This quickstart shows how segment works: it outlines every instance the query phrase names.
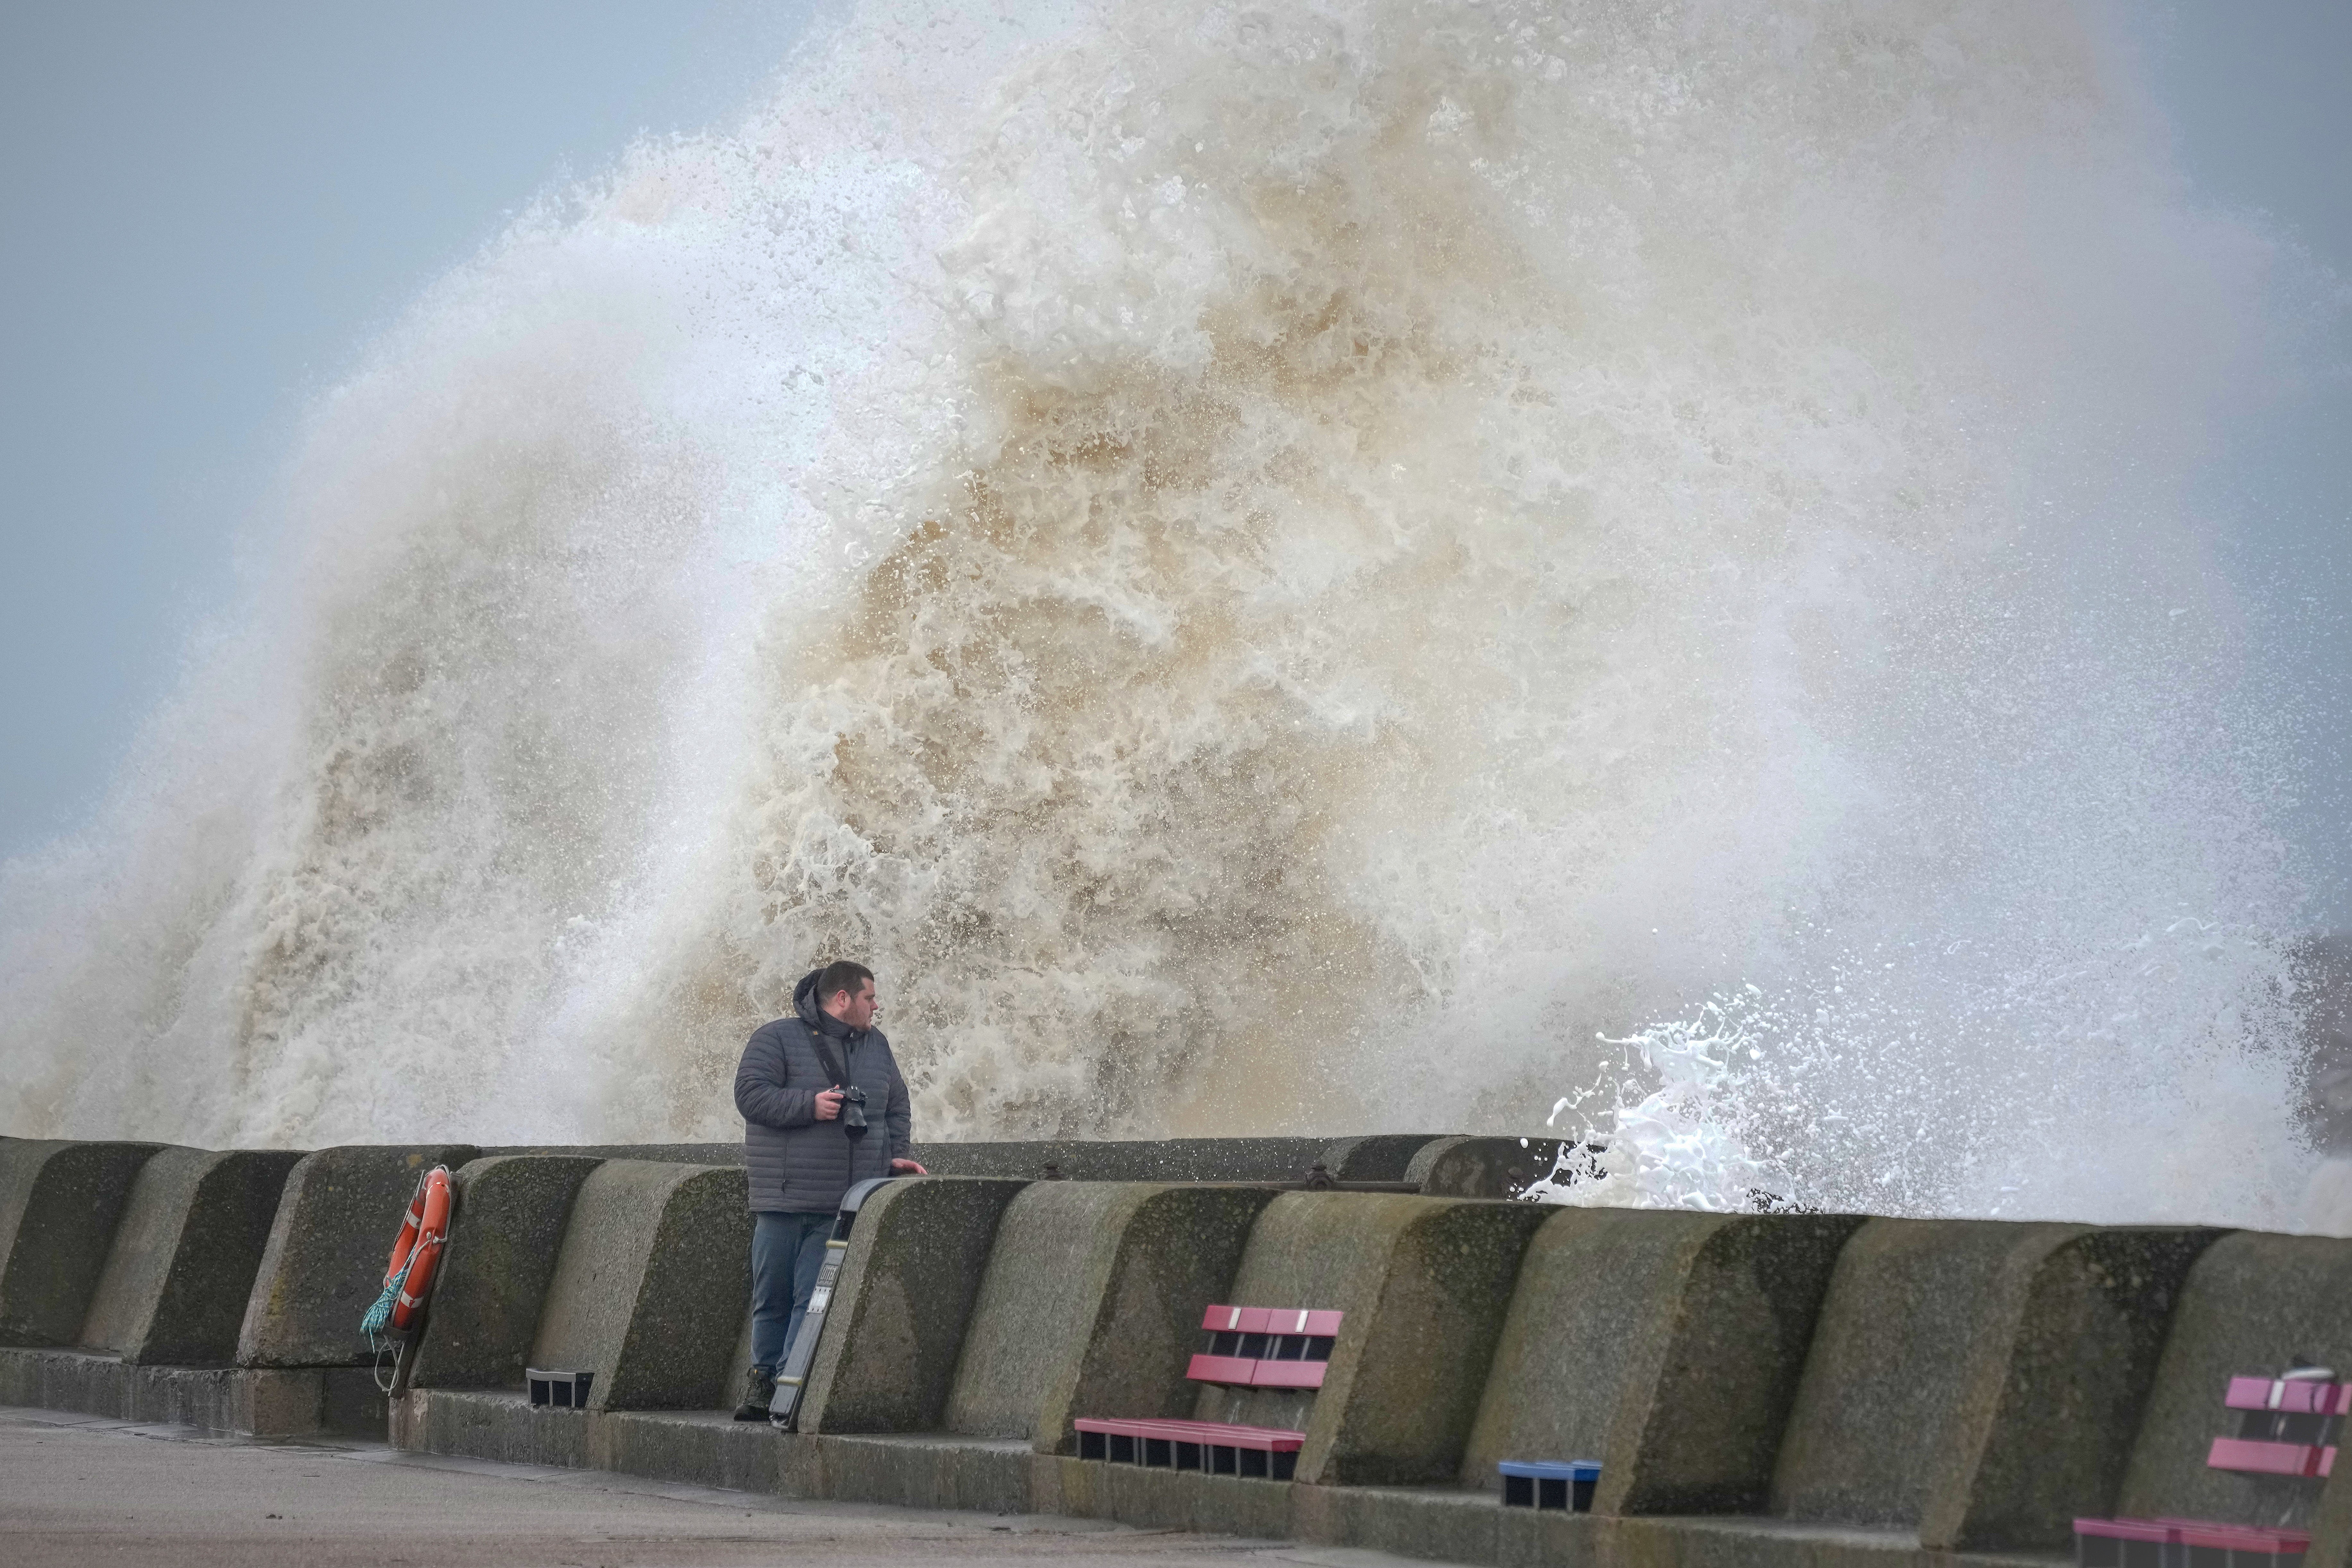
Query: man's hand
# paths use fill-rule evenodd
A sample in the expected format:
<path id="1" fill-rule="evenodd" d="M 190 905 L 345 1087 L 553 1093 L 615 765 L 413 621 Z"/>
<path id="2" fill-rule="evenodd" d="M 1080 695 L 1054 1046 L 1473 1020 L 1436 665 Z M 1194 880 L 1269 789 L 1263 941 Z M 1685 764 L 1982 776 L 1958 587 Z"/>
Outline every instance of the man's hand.
<path id="1" fill-rule="evenodd" d="M 928 1170 L 915 1160 L 904 1158 L 898 1158 L 891 1160 L 890 1168 L 896 1173 L 919 1175 L 928 1175 Z"/>
<path id="2" fill-rule="evenodd" d="M 831 1121 L 838 1116 L 844 1097 L 843 1091 L 838 1087 L 820 1091 L 814 1096 L 814 1113 L 818 1121 Z"/>

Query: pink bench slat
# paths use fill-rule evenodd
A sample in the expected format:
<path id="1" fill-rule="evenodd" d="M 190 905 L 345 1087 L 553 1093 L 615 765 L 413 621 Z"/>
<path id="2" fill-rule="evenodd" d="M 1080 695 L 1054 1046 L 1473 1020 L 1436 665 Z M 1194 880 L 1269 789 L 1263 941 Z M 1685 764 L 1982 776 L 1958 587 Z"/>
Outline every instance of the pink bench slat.
<path id="1" fill-rule="evenodd" d="M 2179 1538 L 2183 1545 L 2270 1554 L 2306 1552 L 2309 1547 L 2309 1533 L 2272 1528 L 2183 1521 L 2179 1524 Z"/>
<path id="2" fill-rule="evenodd" d="M 2233 1471 L 2297 1477 L 2326 1477 L 2331 1473 L 2336 1448 L 2293 1443 L 2216 1437 L 2209 1452 L 2208 1468 Z"/>
<path id="3" fill-rule="evenodd" d="M 1319 1389 L 1323 1384 L 1328 1366 L 1326 1362 L 1261 1360 L 1250 1364 L 1252 1370 L 1248 1381 L 1249 1386 L 1259 1388 L 1294 1389 Z"/>
<path id="4" fill-rule="evenodd" d="M 2184 1543 L 2264 1552 L 2302 1552 L 2308 1548 L 2309 1532 L 2284 1528 L 2239 1525 L 2171 1518 L 2149 1520 L 2128 1518 L 2106 1520 L 2078 1518 L 2074 1521 L 2075 1533 L 2102 1538 L 2162 1543 Z"/>
<path id="5" fill-rule="evenodd" d="M 2224 1401 L 2225 1407 L 2237 1410 L 2274 1410 L 2282 1413 L 2334 1415 L 2352 1414 L 2352 1384 L 2301 1380 L 2284 1380 L 2253 1376 L 2233 1376 L 2230 1381 Z"/>
<path id="6" fill-rule="evenodd" d="M 1175 1419 L 1079 1417 L 1073 1425 L 1080 1431 L 1272 1452 L 1296 1452 L 1303 1446 L 1304 1433 L 1290 1430 Z"/>
<path id="7" fill-rule="evenodd" d="M 1242 1386 L 1249 1386 L 1259 1363 L 1248 1358 L 1196 1353 L 1190 1360 L 1187 1374 L 1189 1380 Z"/>
<path id="8" fill-rule="evenodd" d="M 1336 1336 L 1344 1314 L 1338 1310 L 1254 1308 L 1213 1304 L 1205 1310 L 1201 1327 L 1203 1331 Z"/>

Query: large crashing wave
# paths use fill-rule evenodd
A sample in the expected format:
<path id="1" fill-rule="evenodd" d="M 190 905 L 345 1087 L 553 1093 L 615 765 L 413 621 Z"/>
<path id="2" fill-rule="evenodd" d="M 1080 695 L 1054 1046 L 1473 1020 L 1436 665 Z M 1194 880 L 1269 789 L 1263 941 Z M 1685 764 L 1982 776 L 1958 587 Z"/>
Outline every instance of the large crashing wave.
<path id="1" fill-rule="evenodd" d="M 1989 1168 L 2053 1172 L 2049 1207 L 2268 1216 L 2292 1177 L 2278 946 L 2298 892 L 2273 821 L 2282 717 L 2240 691 L 2232 604 L 2181 496 L 2213 408 L 2263 376 L 2264 240 L 2185 205 L 2122 57 L 2054 5 L 1379 4 L 859 14 L 808 50 L 735 134 L 641 145 L 603 183 L 551 198 L 427 298 L 312 419 L 246 611 L 225 621 L 94 828 L 6 872 L 5 1069 L 21 1131 L 234 1142 L 728 1137 L 735 1051 L 820 957 L 868 958 L 928 1135 L 1531 1125 L 1628 1030 L 1735 983 L 1803 1000 L 1816 1186 L 1912 1209 L 1989 1208 Z M 2112 955 L 2186 917 L 2234 932 L 2227 949 L 2135 988 Z M 2067 1151 L 2022 1146 L 2018 1129 L 2071 1097 L 2106 1121 Z M 2214 1146 L 2268 1152 L 2216 1173 Z"/>

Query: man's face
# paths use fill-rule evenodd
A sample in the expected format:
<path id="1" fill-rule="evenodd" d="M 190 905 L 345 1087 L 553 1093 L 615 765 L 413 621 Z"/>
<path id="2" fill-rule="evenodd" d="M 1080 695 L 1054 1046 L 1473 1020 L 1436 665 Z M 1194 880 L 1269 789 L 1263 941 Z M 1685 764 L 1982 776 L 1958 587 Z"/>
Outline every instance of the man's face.
<path id="1" fill-rule="evenodd" d="M 870 979 L 864 982 L 857 992 L 837 991 L 826 1010 L 851 1028 L 861 1029 L 870 1027 L 877 1008 L 876 984 Z"/>

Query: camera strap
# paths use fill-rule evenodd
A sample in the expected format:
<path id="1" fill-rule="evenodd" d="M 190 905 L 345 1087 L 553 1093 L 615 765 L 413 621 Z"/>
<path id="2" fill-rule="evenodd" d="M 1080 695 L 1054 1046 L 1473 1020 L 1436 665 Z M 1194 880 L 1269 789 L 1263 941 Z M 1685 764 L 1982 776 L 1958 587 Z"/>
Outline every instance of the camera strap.
<path id="1" fill-rule="evenodd" d="M 809 1033 L 821 1067 L 828 1077 L 832 1086 L 846 1087 L 849 1081 L 839 1058 L 833 1050 L 825 1031 L 820 1026 L 809 1028 Z"/>
<path id="2" fill-rule="evenodd" d="M 851 1088 L 851 1081 L 833 1050 L 825 1031 L 820 1026 L 812 1026 L 807 1028 L 821 1066 L 834 1085 L 845 1089 Z M 863 1124 L 853 1124 L 847 1116 L 841 1118 L 845 1133 L 853 1140 L 862 1137 L 867 1130 Z"/>

